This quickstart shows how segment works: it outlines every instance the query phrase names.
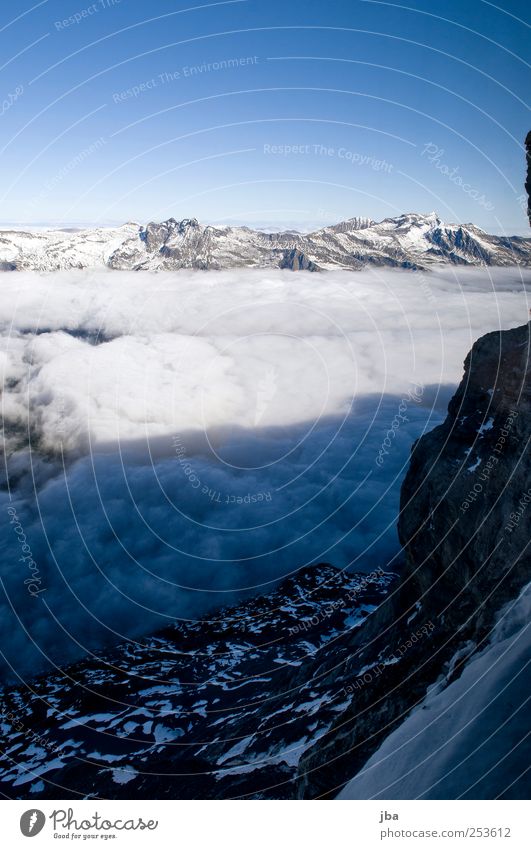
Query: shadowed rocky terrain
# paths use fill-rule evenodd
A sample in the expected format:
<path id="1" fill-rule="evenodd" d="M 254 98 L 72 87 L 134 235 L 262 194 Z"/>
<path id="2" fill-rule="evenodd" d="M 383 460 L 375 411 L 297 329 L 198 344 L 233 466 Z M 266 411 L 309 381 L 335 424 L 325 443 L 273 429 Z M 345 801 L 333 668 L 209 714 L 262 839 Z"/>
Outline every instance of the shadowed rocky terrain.
<path id="1" fill-rule="evenodd" d="M 140 643 L 128 643 L 101 657 L 93 657 L 35 681 L 28 689 L 15 687 L 1 696 L 1 720 L 6 747 L 0 761 L 0 788 L 6 796 L 72 797 L 221 798 L 253 795 L 286 798 L 293 795 L 297 764 L 304 750 L 326 732 L 346 703 L 339 680 L 323 683 L 320 676 L 306 678 L 307 661 L 318 655 L 333 664 L 345 656 L 345 637 L 364 623 L 396 581 L 396 576 L 377 571 L 369 575 L 345 573 L 322 564 L 295 574 L 270 594 L 220 612 L 217 620 L 177 625 Z"/>

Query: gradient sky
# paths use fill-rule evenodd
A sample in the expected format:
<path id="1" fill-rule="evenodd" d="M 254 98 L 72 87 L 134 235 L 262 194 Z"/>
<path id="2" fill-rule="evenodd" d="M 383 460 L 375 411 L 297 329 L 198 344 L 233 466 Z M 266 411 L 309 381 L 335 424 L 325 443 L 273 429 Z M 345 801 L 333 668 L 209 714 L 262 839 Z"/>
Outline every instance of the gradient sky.
<path id="1" fill-rule="evenodd" d="M 205 222 L 243 222 L 260 226 L 318 226 L 359 215 L 379 219 L 409 211 L 438 212 L 445 221 L 472 221 L 491 232 L 528 233 L 523 201 L 524 160 L 522 142 L 531 125 L 527 100 L 531 86 L 529 58 L 529 9 L 524 0 L 504 0 L 502 8 L 484 0 L 409 1 L 407 5 L 369 0 L 237 0 L 214 3 L 120 0 L 44 0 L 3 3 L 0 18 L 1 61 L 0 220 L 4 223 L 102 223 L 196 217 Z"/>

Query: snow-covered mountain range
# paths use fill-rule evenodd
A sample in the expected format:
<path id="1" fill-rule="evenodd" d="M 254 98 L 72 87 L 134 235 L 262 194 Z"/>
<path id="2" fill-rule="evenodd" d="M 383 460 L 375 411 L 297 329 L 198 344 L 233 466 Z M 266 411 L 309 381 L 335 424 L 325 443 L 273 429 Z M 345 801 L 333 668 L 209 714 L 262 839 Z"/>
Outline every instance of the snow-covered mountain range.
<path id="1" fill-rule="evenodd" d="M 172 218 L 160 223 L 149 222 L 145 227 L 131 221 L 117 228 L 99 228 L 82 230 L 0 231 L 0 270 L 23 270 L 54 271 L 59 269 L 108 267 L 113 269 L 158 271 L 185 268 L 207 269 L 252 268 L 284 268 L 293 270 L 348 269 L 354 270 L 369 266 L 421 269 L 440 263 L 479 266 L 531 265 L 531 238 L 493 236 L 471 224 L 445 224 L 434 212 L 428 215 L 407 214 L 377 222 L 367 219 L 355 218 L 305 234 L 290 231 L 270 233 L 239 226 L 220 226 L 202 225 L 194 218 L 179 220 Z"/>

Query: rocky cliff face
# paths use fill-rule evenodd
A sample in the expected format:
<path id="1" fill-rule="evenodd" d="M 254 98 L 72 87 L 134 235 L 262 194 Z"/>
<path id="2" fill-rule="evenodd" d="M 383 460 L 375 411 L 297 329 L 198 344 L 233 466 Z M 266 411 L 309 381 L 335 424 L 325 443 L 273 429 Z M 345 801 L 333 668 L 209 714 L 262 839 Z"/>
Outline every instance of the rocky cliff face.
<path id="1" fill-rule="evenodd" d="M 465 627 L 464 614 L 473 616 L 476 630 L 488 616 L 489 597 L 511 597 L 521 585 L 522 571 L 528 565 L 525 511 L 531 483 L 528 454 L 531 431 L 530 358 L 530 324 L 509 331 L 490 333 L 477 341 L 465 362 L 465 376 L 450 405 L 447 421 L 418 442 L 413 451 L 410 467 L 402 488 L 399 533 L 413 568 L 408 579 L 422 597 L 423 603 L 435 612 L 444 602 L 446 623 L 452 627 Z"/>
<path id="2" fill-rule="evenodd" d="M 447 685 L 459 675 L 466 662 L 484 647 L 499 610 L 531 579 L 531 559 L 529 549 L 529 520 L 531 516 L 531 471 L 528 451 L 531 431 L 530 324 L 508 331 L 491 333 L 477 340 L 465 362 L 465 375 L 449 407 L 447 421 L 414 444 L 410 466 L 402 488 L 399 533 L 407 557 L 401 583 L 351 641 L 349 661 L 353 688 L 351 702 L 327 737 L 303 756 L 299 765 L 299 796 L 312 798 L 336 791 L 348 775 L 355 775 L 378 746 L 424 696 L 428 686 L 442 676 Z M 411 641 L 411 634 L 417 623 L 432 622 L 434 627 L 423 640 Z"/>

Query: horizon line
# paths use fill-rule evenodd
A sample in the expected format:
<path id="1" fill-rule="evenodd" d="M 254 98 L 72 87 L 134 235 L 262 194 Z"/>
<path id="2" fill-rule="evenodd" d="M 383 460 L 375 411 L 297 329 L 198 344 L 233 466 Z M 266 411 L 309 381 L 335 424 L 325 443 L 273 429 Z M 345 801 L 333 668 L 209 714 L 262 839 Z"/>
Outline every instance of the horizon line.
<path id="1" fill-rule="evenodd" d="M 217 219 L 202 221 L 194 215 L 177 218 L 173 215 L 162 219 L 149 219 L 145 224 L 133 218 L 123 221 L 109 219 L 101 223 L 83 220 L 66 221 L 50 219 L 35 222 L 21 221 L 0 221 L 0 232 L 23 232 L 25 228 L 53 231 L 108 229 L 116 229 L 133 224 L 141 228 L 150 223 L 162 223 L 173 220 L 179 223 L 186 221 L 195 221 L 204 227 L 244 227 L 248 229 L 275 233 L 290 232 L 297 232 L 303 235 L 338 226 L 355 220 L 371 222 L 364 229 L 389 221 L 394 221 L 409 216 L 414 216 L 426 219 L 434 216 L 443 224 L 454 226 L 473 226 L 488 234 L 530 239 L 528 228 L 517 225 L 510 230 L 502 227 L 496 228 L 497 231 L 487 230 L 471 221 L 446 221 L 434 209 L 429 213 L 410 211 L 376 220 L 369 216 L 357 215 L 348 218 L 322 223 L 310 219 L 306 224 L 302 221 L 296 222 L 287 221 L 276 223 L 267 220 L 255 222 L 235 219 Z"/>

